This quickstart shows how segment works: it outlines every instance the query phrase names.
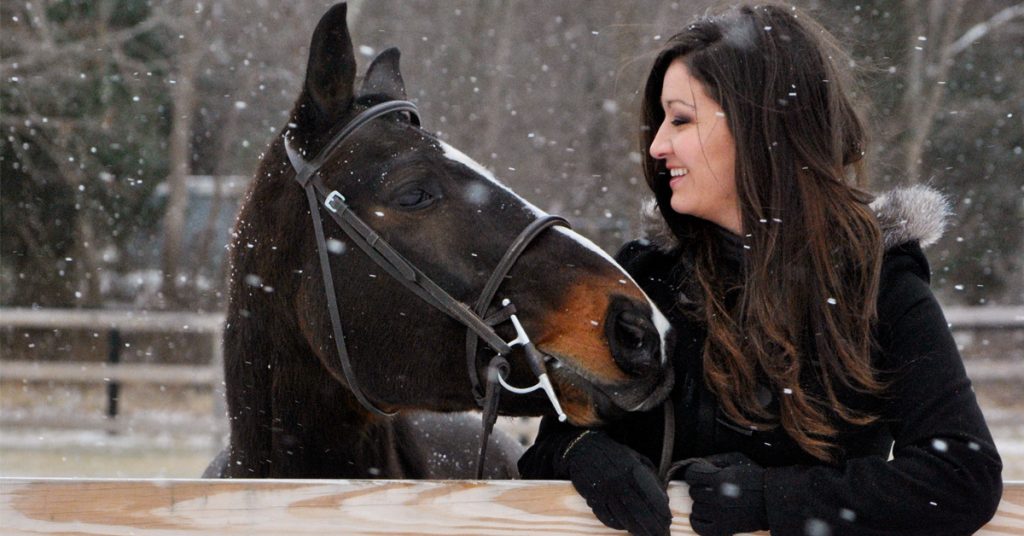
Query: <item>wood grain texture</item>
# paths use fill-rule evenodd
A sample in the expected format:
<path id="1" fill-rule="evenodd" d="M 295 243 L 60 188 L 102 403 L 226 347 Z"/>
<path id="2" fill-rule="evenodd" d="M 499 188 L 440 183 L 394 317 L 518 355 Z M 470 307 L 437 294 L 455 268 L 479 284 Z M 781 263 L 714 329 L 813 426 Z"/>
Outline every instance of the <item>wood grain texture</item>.
<path id="1" fill-rule="evenodd" d="M 317 535 L 489 534 L 502 535 L 551 534 L 555 535 L 624 534 L 604 527 L 567 482 L 505 481 L 222 480 L 25 479 L 3 477 L 0 481 L 0 530 L 3 534 L 120 535 L 172 535 L 176 534 Z M 1024 483 L 1008 483 L 998 515 L 978 535 L 1024 534 Z M 690 505 L 685 485 L 673 483 L 669 491 L 674 514 L 672 534 L 692 534 L 687 521 Z"/>
<path id="2" fill-rule="evenodd" d="M 604 527 L 568 483 L 525 481 L 442 481 L 188 480 L 85 480 L 0 478 L 0 530 L 4 534 L 59 534 L 152 535 L 189 534 L 313 535 L 340 534 L 364 535 L 441 534 L 461 535 L 478 534 L 513 535 L 540 534 L 567 535 L 596 534 L 624 534 Z M 685 486 L 673 484 L 670 494 L 675 515 L 673 534 L 691 534 L 686 519 L 690 505 Z"/>
<path id="3" fill-rule="evenodd" d="M 975 536 L 1018 535 L 1024 535 L 1024 481 L 1004 482 L 1003 495 L 996 514 L 993 519 L 977 532 Z"/>

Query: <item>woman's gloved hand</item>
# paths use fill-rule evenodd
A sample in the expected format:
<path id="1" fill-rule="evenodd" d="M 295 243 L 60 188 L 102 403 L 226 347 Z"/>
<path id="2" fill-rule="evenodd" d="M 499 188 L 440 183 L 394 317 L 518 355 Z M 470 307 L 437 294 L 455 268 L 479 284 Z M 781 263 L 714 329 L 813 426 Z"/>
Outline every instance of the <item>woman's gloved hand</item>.
<path id="1" fill-rule="evenodd" d="M 584 497 L 598 519 L 611 528 L 629 531 L 632 535 L 669 535 L 672 517 L 667 494 L 663 488 L 652 464 L 647 458 L 628 447 L 617 442 L 602 432 L 587 429 L 568 445 L 562 455 L 562 464 L 576 490 Z"/>
<path id="2" fill-rule="evenodd" d="M 688 483 L 690 496 L 693 501 L 690 523 L 695 532 L 703 536 L 730 535 L 741 532 L 752 532 L 768 529 L 764 490 L 764 469 L 741 453 L 727 453 L 707 457 L 690 464 L 682 478 Z"/>

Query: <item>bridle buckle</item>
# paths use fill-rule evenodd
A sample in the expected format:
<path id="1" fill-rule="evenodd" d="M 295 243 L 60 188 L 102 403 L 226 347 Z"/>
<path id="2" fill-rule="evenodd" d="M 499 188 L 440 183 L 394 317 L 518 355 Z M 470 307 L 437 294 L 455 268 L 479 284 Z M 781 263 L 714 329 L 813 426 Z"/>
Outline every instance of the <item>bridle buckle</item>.
<path id="1" fill-rule="evenodd" d="M 332 212 L 338 213 L 340 209 L 345 207 L 346 198 L 336 190 L 332 190 L 327 196 L 323 203 L 326 208 Z M 335 207 L 332 203 L 336 201 L 341 205 L 339 207 Z"/>

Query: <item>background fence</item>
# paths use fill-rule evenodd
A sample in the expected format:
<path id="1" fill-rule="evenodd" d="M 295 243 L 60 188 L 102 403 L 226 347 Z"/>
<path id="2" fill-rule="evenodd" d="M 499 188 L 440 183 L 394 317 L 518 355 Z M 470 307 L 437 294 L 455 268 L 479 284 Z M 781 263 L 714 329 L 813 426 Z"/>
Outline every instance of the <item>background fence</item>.
<path id="1" fill-rule="evenodd" d="M 105 333 L 108 344 L 107 360 L 103 362 L 67 362 L 8 360 L 0 361 L 0 382 L 34 382 L 59 384 L 78 383 L 105 384 L 107 391 L 106 414 L 17 414 L 0 407 L 0 426 L 36 427 L 66 429 L 102 430 L 113 433 L 128 433 L 128 422 L 118 418 L 122 384 L 153 384 L 165 387 L 194 386 L 208 390 L 213 399 L 213 412 L 205 418 L 176 422 L 156 417 L 152 419 L 140 418 L 131 420 L 131 431 L 146 432 L 195 433 L 202 430 L 210 432 L 213 445 L 220 444 L 226 431 L 222 344 L 223 314 L 170 313 L 137 311 L 0 309 L 0 325 L 8 329 L 50 329 L 61 332 L 80 330 Z M 205 335 L 209 340 L 204 364 L 179 365 L 150 363 L 124 363 L 121 357 L 124 335 L 134 333 L 187 333 Z"/>
<path id="2" fill-rule="evenodd" d="M 72 406 L 63 408 L 40 401 L 40 407 L 6 404 L 0 407 L 0 427 L 6 434 L 16 430 L 100 431 L 112 436 L 145 438 L 154 436 L 207 437 L 204 455 L 211 456 L 223 446 L 227 433 L 224 397 L 222 339 L 223 315 L 134 311 L 0 309 L 0 329 L 8 331 L 44 330 L 66 338 L 76 331 L 91 333 L 94 338 L 106 341 L 105 361 L 60 361 L 12 359 L 6 354 L 0 364 L 0 381 L 4 389 L 32 385 L 56 388 L 105 388 L 104 401 L 85 411 Z M 1024 344 L 1024 307 L 946 308 L 947 319 L 965 351 L 965 364 L 981 399 L 988 402 L 985 413 L 993 429 L 1006 429 L 1014 438 L 1024 425 L 1024 402 L 1019 394 L 1024 392 Z M 186 351 L 193 353 L 188 364 L 126 362 L 121 354 L 132 338 L 160 333 L 197 335 Z M 186 406 L 183 396 L 204 398 L 204 411 L 181 411 L 173 406 L 159 411 L 133 411 L 120 396 L 127 385 L 146 392 L 171 391 L 170 404 Z M 532 440 L 536 421 L 504 419 L 498 425 L 525 441 Z M 1011 457 L 1020 456 L 1020 478 L 1024 478 L 1024 448 L 1015 444 L 1002 450 Z"/>

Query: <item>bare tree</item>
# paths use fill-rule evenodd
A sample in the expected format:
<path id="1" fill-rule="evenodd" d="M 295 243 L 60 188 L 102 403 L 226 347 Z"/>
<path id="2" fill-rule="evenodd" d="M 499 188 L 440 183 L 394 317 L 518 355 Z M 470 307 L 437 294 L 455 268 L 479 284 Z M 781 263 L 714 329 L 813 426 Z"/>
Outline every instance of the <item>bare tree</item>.
<path id="1" fill-rule="evenodd" d="M 20 241 L 5 240 L 5 276 L 38 281 L 42 286 L 20 284 L 21 298 L 45 303 L 68 302 L 84 307 L 99 304 L 103 263 L 100 255 L 121 237 L 120 210 L 128 212 L 146 196 L 146 188 L 134 188 L 137 179 L 118 180 L 110 162 L 120 156 L 113 153 L 153 141 L 143 136 L 112 149 L 111 141 L 127 114 L 148 121 L 154 117 L 145 111 L 138 115 L 126 113 L 125 93 L 142 94 L 153 84 L 138 73 L 159 69 L 163 60 L 156 51 L 129 53 L 125 51 L 145 36 L 157 31 L 167 22 L 157 17 L 110 24 L 113 2 L 98 2 L 89 6 L 57 5 L 35 1 L 5 9 L 0 66 L 4 81 L 0 120 L 6 135 L 3 141 L 5 200 L 19 203 L 21 218 L 13 217 L 9 203 L 4 211 L 5 234 L 15 229 Z M 120 208 L 105 206 L 103 200 L 123 200 L 128 205 Z M 51 225 L 54 220 L 62 223 L 59 233 Z M 44 244 L 38 251 L 33 244 Z"/>
<path id="2" fill-rule="evenodd" d="M 95 305 L 110 299 L 112 274 L 160 267 L 162 297 L 139 295 L 135 303 L 168 307 L 218 308 L 223 243 L 236 200 L 218 185 L 209 203 L 188 192 L 187 176 L 250 176 L 267 141 L 280 129 L 301 82 L 309 33 L 332 0 L 281 4 L 269 0 L 188 2 L 131 0 L 84 2 L 31 1 L 0 6 L 4 26 L 0 36 L 0 106 L 3 228 L 0 301 Z M 655 50 L 711 2 L 622 3 L 609 0 L 550 2 L 407 1 L 350 2 L 349 19 L 361 63 L 386 46 L 400 46 L 411 98 L 420 104 L 425 125 L 490 168 L 509 185 L 544 208 L 562 213 L 607 249 L 616 249 L 637 227 L 637 206 L 646 193 L 637 159 L 637 94 Z M 922 0 L 843 2 L 836 0 L 804 0 L 804 4 L 851 44 L 858 64 L 883 67 L 868 73 L 870 99 L 882 103 L 874 162 L 880 162 L 882 183 L 932 181 L 961 201 L 959 224 L 981 236 L 991 226 L 1011 226 L 1019 211 L 1004 194 L 1021 130 L 1021 71 L 1009 63 L 1021 60 L 1016 43 L 1024 30 L 1024 3 L 1001 0 Z M 997 245 L 979 240 L 948 245 L 948 264 L 992 275 L 982 283 L 988 294 L 1020 269 L 1009 252 L 1021 249 L 1012 239 Z"/>
<path id="3" fill-rule="evenodd" d="M 951 66 L 952 52 L 951 45 L 956 37 L 966 0 L 904 0 L 904 9 L 911 18 L 912 25 L 907 35 L 909 57 L 905 75 L 906 85 L 903 101 L 903 116 L 906 121 L 903 168 L 907 182 L 915 183 L 920 181 L 921 157 L 944 93 L 944 84 Z"/>
<path id="4" fill-rule="evenodd" d="M 192 153 L 191 146 L 193 122 L 197 102 L 196 79 L 204 54 L 199 42 L 203 35 L 201 31 L 206 20 L 203 4 L 182 1 L 159 6 L 159 10 L 167 9 L 165 17 L 174 21 L 173 27 L 179 34 L 179 48 L 174 56 L 172 68 L 169 77 L 171 102 L 169 148 L 169 173 L 166 180 L 167 188 L 167 202 L 163 217 L 163 248 L 161 256 L 162 291 L 168 305 L 174 308 L 181 307 L 178 289 L 183 249 L 186 214 L 188 203 L 188 189 L 187 180 L 192 168 Z"/>

